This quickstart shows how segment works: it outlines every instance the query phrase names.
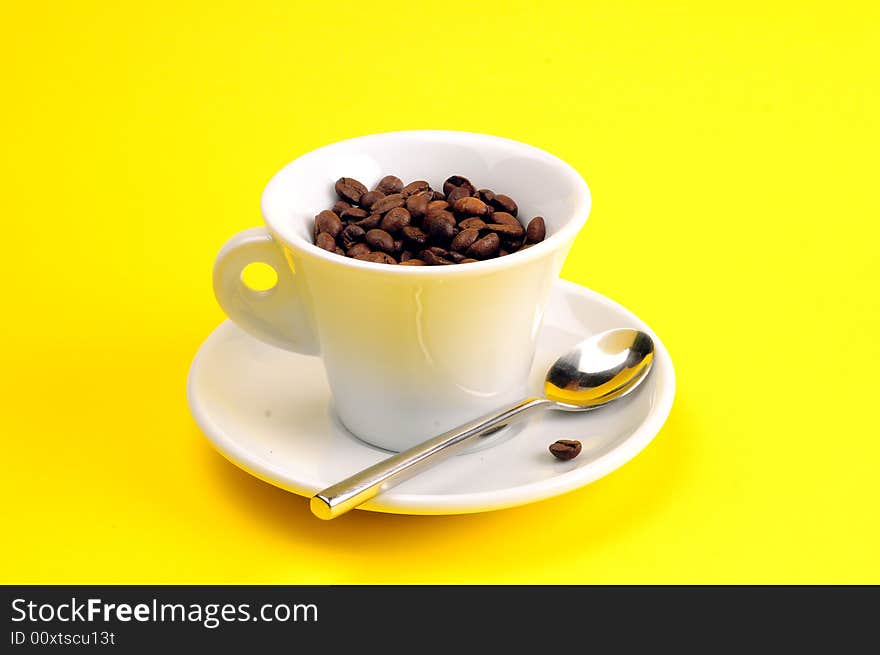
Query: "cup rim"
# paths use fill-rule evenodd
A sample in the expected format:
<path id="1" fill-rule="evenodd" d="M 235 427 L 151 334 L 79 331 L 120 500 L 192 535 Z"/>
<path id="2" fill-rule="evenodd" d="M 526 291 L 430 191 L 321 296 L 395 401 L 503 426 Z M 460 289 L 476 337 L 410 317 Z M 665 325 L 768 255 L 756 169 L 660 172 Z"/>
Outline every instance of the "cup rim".
<path id="1" fill-rule="evenodd" d="M 571 243 L 589 218 L 592 202 L 591 192 L 584 178 L 568 163 L 555 155 L 535 146 L 504 137 L 482 133 L 445 130 L 405 130 L 376 133 L 336 141 L 302 154 L 276 172 L 263 190 L 261 198 L 261 211 L 265 222 L 275 238 L 288 247 L 310 258 L 324 260 L 332 264 L 374 273 L 389 275 L 411 275 L 433 277 L 446 277 L 450 275 L 477 275 L 511 268 L 543 257 Z M 286 172 L 303 158 L 344 143 L 354 144 L 385 138 L 391 138 L 411 135 L 427 136 L 453 142 L 478 142 L 501 143 L 541 159 L 548 164 L 558 166 L 561 175 L 567 177 L 575 196 L 575 203 L 571 218 L 543 241 L 527 249 L 503 256 L 464 265 L 434 266 L 403 266 L 382 264 L 354 259 L 326 251 L 295 233 L 292 238 L 286 238 L 274 227 L 269 199 L 279 185 L 285 184 Z"/>

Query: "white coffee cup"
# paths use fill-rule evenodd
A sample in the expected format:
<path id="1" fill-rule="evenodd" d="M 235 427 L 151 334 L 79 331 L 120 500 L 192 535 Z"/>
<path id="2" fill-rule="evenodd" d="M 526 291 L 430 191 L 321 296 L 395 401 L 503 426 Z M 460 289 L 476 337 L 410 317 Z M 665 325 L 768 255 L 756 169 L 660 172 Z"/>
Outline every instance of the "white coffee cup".
<path id="1" fill-rule="evenodd" d="M 393 451 L 403 450 L 475 417 L 523 397 L 548 293 L 576 236 L 588 217 L 592 199 L 586 183 L 570 165 L 538 148 L 495 136 L 447 131 L 408 131 L 365 136 L 325 146 L 295 159 L 274 176 L 263 192 L 261 206 L 266 226 L 240 232 L 222 247 L 214 266 L 214 290 L 221 307 L 239 327 L 276 347 L 322 357 L 338 417 L 348 430 L 368 443 Z M 313 216 L 335 203 L 334 182 L 341 177 L 353 177 L 371 188 L 389 173 L 405 181 L 426 180 L 437 190 L 449 175 L 465 175 L 479 188 L 488 188 L 515 198 L 523 223 L 540 214 L 545 219 L 547 236 L 543 242 L 520 252 L 482 262 L 444 266 L 406 267 L 359 261 L 322 250 L 312 243 Z M 277 285 L 266 291 L 253 290 L 242 282 L 242 270 L 253 261 L 269 264 L 278 273 Z M 314 382 L 303 378 L 304 387 Z"/>

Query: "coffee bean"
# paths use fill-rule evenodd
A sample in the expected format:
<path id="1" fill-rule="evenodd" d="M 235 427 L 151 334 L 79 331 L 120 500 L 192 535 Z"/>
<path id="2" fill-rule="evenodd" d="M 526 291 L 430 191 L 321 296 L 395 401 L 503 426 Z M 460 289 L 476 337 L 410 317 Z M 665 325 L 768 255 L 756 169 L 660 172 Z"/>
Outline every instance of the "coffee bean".
<path id="1" fill-rule="evenodd" d="M 454 205 L 459 199 L 471 196 L 468 189 L 464 187 L 454 187 L 447 195 L 447 201 L 450 205 Z"/>
<path id="2" fill-rule="evenodd" d="M 359 225 L 351 224 L 344 229 L 341 234 L 341 240 L 343 245 L 347 250 L 355 244 L 364 240 L 365 232 Z"/>
<path id="3" fill-rule="evenodd" d="M 471 229 L 482 230 L 486 228 L 486 223 L 481 219 L 476 217 L 472 217 L 464 220 L 459 223 L 459 227 L 463 230 Z"/>
<path id="4" fill-rule="evenodd" d="M 517 223 L 516 225 L 500 224 L 487 224 L 485 228 L 500 235 L 498 236 L 514 239 L 520 237 L 524 234 L 524 229 L 521 224 Z"/>
<path id="5" fill-rule="evenodd" d="M 451 227 L 455 227 L 456 224 L 454 215 L 452 213 L 445 210 L 441 210 L 435 211 L 429 210 L 424 218 L 422 228 L 430 233 L 431 226 L 436 222 L 443 222 L 448 223 Z"/>
<path id="6" fill-rule="evenodd" d="M 509 251 L 507 250 L 503 247 L 500 247 L 498 253 L 498 257 L 505 256 L 509 254 Z"/>
<path id="7" fill-rule="evenodd" d="M 404 185 L 401 179 L 393 175 L 389 175 L 382 178 L 376 186 L 376 190 L 381 192 L 386 195 L 399 193 L 403 190 Z"/>
<path id="8" fill-rule="evenodd" d="M 450 252 L 446 249 L 438 246 L 431 246 L 425 250 L 427 250 L 436 255 L 444 258 L 448 258 Z"/>
<path id="9" fill-rule="evenodd" d="M 384 197 L 375 202 L 371 208 L 371 212 L 382 214 L 394 208 L 403 206 L 406 198 L 401 194 L 392 194 Z"/>
<path id="10" fill-rule="evenodd" d="M 379 250 L 388 253 L 393 252 L 393 238 L 387 231 L 380 229 L 372 229 L 366 232 L 365 239 L 366 243 L 374 250 Z"/>
<path id="11" fill-rule="evenodd" d="M 345 251 L 341 248 L 337 246 L 334 250 L 334 253 L 341 256 L 345 256 Z"/>
<path id="12" fill-rule="evenodd" d="M 423 192 L 411 196 L 406 199 L 405 207 L 413 219 L 420 219 L 424 217 L 428 205 L 431 200 L 432 194 L 428 192 Z"/>
<path id="13" fill-rule="evenodd" d="M 424 266 L 426 265 L 424 261 L 420 259 L 416 258 L 412 258 L 404 261 L 401 261 L 399 265 L 412 266 Z"/>
<path id="14" fill-rule="evenodd" d="M 454 251 L 450 251 L 448 257 L 453 263 L 461 263 L 466 258 L 463 254 Z"/>
<path id="15" fill-rule="evenodd" d="M 444 244 L 448 244 L 454 235 L 454 224 L 447 221 L 440 217 L 432 221 L 428 228 L 428 233 L 432 239 L 436 242 Z"/>
<path id="16" fill-rule="evenodd" d="M 335 184 L 335 189 L 340 198 L 344 200 L 355 204 L 359 202 L 362 195 L 367 192 L 367 188 L 360 182 L 352 178 L 348 178 L 342 177 Z"/>
<path id="17" fill-rule="evenodd" d="M 525 250 L 537 244 L 527 243 L 526 243 L 520 247 L 517 251 L 517 252 Z"/>
<path id="18" fill-rule="evenodd" d="M 453 208 L 459 213 L 468 216 L 485 216 L 488 212 L 488 206 L 482 201 L 477 198 L 468 196 L 461 198 L 454 203 Z"/>
<path id="19" fill-rule="evenodd" d="M 414 257 L 414 254 L 409 250 L 403 250 L 400 255 L 399 260 L 401 262 L 405 262 Z"/>
<path id="20" fill-rule="evenodd" d="M 491 203 L 496 210 L 506 212 L 516 217 L 518 210 L 517 204 L 508 196 L 503 194 L 496 194 Z"/>
<path id="21" fill-rule="evenodd" d="M 545 223 L 543 217 L 539 216 L 535 216 L 528 224 L 526 231 L 526 242 L 534 244 L 544 240 L 546 233 Z"/>
<path id="22" fill-rule="evenodd" d="M 436 190 L 432 192 L 432 199 L 435 200 L 446 200 L 446 197 L 444 193 Z"/>
<path id="23" fill-rule="evenodd" d="M 404 241 L 401 239 L 395 239 L 393 243 L 393 253 L 395 256 L 399 256 L 402 254 L 404 247 Z"/>
<path id="24" fill-rule="evenodd" d="M 338 200 L 332 207 L 332 211 L 338 215 L 340 215 L 345 210 L 352 206 L 347 202 L 342 200 Z"/>
<path id="25" fill-rule="evenodd" d="M 360 199 L 359 203 L 362 208 L 366 209 L 370 209 L 374 203 L 385 196 L 383 192 L 376 190 L 372 191 L 369 191 L 363 194 Z"/>
<path id="26" fill-rule="evenodd" d="M 384 264 L 397 264 L 397 260 L 389 254 L 382 252 L 373 252 L 363 255 L 359 255 L 354 258 L 358 260 Z"/>
<path id="27" fill-rule="evenodd" d="M 549 446 L 549 450 L 557 459 L 564 460 L 570 460 L 578 456 L 582 449 L 582 443 L 576 440 L 558 440 Z"/>
<path id="28" fill-rule="evenodd" d="M 429 202 L 426 208 L 426 215 L 448 210 L 450 206 L 448 202 L 444 200 L 437 200 Z"/>
<path id="29" fill-rule="evenodd" d="M 453 251 L 464 252 L 479 238 L 479 230 L 472 228 L 464 229 L 453 239 L 450 247 Z"/>
<path id="30" fill-rule="evenodd" d="M 476 196 L 485 203 L 490 204 L 495 197 L 494 192 L 488 189 L 481 189 L 477 191 Z"/>
<path id="31" fill-rule="evenodd" d="M 390 233 L 395 233 L 410 225 L 411 219 L 410 213 L 404 207 L 395 207 L 387 212 L 380 223 L 380 228 Z"/>
<path id="32" fill-rule="evenodd" d="M 376 228 L 379 224 L 382 218 L 381 214 L 372 214 L 367 217 L 354 223 L 356 225 L 367 231 L 371 229 Z"/>
<path id="33" fill-rule="evenodd" d="M 422 192 L 430 190 L 430 186 L 428 182 L 423 180 L 419 180 L 412 182 L 403 187 L 401 193 L 406 197 Z"/>
<path id="34" fill-rule="evenodd" d="M 465 187 L 468 191 L 469 195 L 475 194 L 476 189 L 467 178 L 457 175 L 452 175 L 443 183 L 443 192 L 448 196 L 451 190 L 456 187 Z"/>
<path id="35" fill-rule="evenodd" d="M 515 239 L 506 238 L 502 237 L 501 247 L 509 253 L 519 250 L 523 243 L 525 237 L 513 238 Z"/>
<path id="36" fill-rule="evenodd" d="M 464 264 L 469 263 L 475 263 L 479 261 L 479 260 L 471 258 L 464 258 L 466 259 L 462 259 L 460 263 Z"/>
<path id="37" fill-rule="evenodd" d="M 402 232 L 405 242 L 411 246 L 415 250 L 419 250 L 424 248 L 428 241 L 428 234 L 418 227 L 412 226 L 407 226 L 402 229 Z"/>
<path id="38" fill-rule="evenodd" d="M 450 265 L 454 263 L 441 256 L 436 254 L 430 250 L 423 250 L 420 254 L 420 258 L 428 265 Z"/>
<path id="39" fill-rule="evenodd" d="M 320 232 L 316 240 L 316 245 L 323 249 L 331 252 L 335 252 L 336 247 L 336 243 L 334 237 L 330 234 L 326 232 Z"/>
<path id="40" fill-rule="evenodd" d="M 482 238 L 477 240 L 467 249 L 466 254 L 470 257 L 478 259 L 486 259 L 496 254 L 500 246 L 500 239 L 496 233 L 490 233 Z"/>
<path id="41" fill-rule="evenodd" d="M 318 233 L 328 233 L 333 239 L 340 233 L 343 228 L 342 220 L 333 212 L 328 210 L 324 210 L 317 215 L 315 219 L 315 227 Z"/>
<path id="42" fill-rule="evenodd" d="M 368 216 L 369 212 L 365 210 L 358 207 L 351 207 L 344 210 L 341 217 L 349 221 L 358 221 Z"/>
<path id="43" fill-rule="evenodd" d="M 346 255 L 349 257 L 357 258 L 360 255 L 370 254 L 371 250 L 367 244 L 363 243 L 358 243 L 347 249 Z"/>
<path id="44" fill-rule="evenodd" d="M 492 214 L 492 218 L 489 222 L 497 224 L 517 226 L 522 227 L 521 223 L 511 214 L 504 212 L 497 211 Z"/>

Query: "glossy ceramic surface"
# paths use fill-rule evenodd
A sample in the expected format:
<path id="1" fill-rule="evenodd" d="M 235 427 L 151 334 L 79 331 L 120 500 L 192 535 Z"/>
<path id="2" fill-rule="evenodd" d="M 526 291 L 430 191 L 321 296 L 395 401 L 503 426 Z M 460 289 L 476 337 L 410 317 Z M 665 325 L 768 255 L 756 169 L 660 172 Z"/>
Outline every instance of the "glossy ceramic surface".
<path id="1" fill-rule="evenodd" d="M 236 236 L 222 249 L 215 267 L 215 294 L 228 315 L 244 330 L 273 345 L 303 353 L 320 354 L 341 422 L 369 443 L 398 452 L 493 409 L 522 399 L 548 292 L 575 237 L 589 215 L 591 197 L 584 181 L 568 164 L 536 148 L 498 137 L 458 132 L 418 131 L 374 135 L 337 143 L 309 153 L 286 166 L 268 183 L 261 204 L 268 230 L 259 227 Z M 549 238 L 521 253 L 480 263 L 440 267 L 397 267 L 358 261 L 322 251 L 311 243 L 314 214 L 335 202 L 334 183 L 340 176 L 355 177 L 370 187 L 389 172 L 407 181 L 426 179 L 437 189 L 453 173 L 465 175 L 478 184 L 515 197 L 521 217 L 545 216 Z M 278 286 L 267 293 L 249 290 L 239 279 L 242 268 L 254 260 L 271 264 L 279 274 Z"/>
<path id="2" fill-rule="evenodd" d="M 377 511 L 420 514 L 466 513 L 491 510 L 535 501 L 578 488 L 611 472 L 641 451 L 659 431 L 671 408 L 676 380 L 667 350 L 646 324 L 626 309 L 596 293 L 562 280 L 553 285 L 543 326 L 538 336 L 535 363 L 527 377 L 529 392 L 540 392 L 546 370 L 559 354 L 591 334 L 617 327 L 632 327 L 651 333 L 656 348 L 653 370 L 640 389 L 601 410 L 580 414 L 547 412 L 495 436 L 482 449 L 453 457 L 375 498 L 360 508 Z M 227 321 L 206 340 L 192 364 L 187 395 L 194 418 L 217 449 L 232 462 L 261 479 L 301 495 L 308 496 L 388 456 L 387 452 L 371 447 L 348 433 L 337 419 L 324 371 L 318 359 L 282 351 L 254 339 Z M 553 458 L 546 448 L 560 437 L 582 440 L 583 450 L 578 458 L 564 463 Z"/>

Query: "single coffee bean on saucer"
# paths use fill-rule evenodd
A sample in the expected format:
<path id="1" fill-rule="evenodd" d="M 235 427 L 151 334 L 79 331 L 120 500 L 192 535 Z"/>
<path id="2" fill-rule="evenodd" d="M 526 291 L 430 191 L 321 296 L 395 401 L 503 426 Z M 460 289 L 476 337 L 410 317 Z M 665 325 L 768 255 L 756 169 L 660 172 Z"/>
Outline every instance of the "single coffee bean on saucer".
<path id="1" fill-rule="evenodd" d="M 549 450 L 557 459 L 564 460 L 569 460 L 573 459 L 579 455 L 582 449 L 582 445 L 580 441 L 574 440 L 558 440 L 549 446 Z"/>

